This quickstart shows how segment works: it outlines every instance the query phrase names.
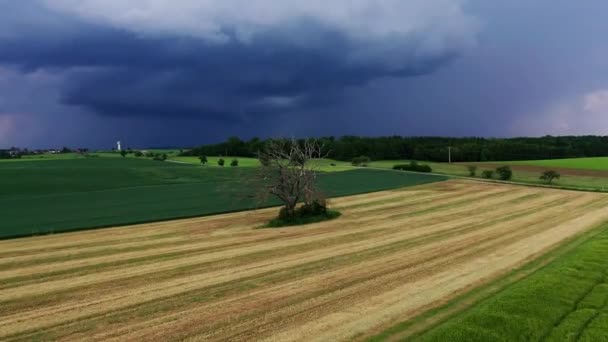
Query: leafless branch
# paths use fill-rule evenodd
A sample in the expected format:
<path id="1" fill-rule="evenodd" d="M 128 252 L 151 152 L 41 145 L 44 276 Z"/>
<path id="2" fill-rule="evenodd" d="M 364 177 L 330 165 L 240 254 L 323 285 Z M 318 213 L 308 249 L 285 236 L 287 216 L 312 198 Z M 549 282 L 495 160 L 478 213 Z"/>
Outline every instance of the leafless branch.
<path id="1" fill-rule="evenodd" d="M 318 200 L 322 200 L 322 194 L 317 190 L 318 165 L 313 162 L 314 160 L 327 157 L 323 153 L 323 146 L 312 139 L 301 141 L 293 139 L 270 140 L 264 151 L 260 152 L 259 157 L 262 165 L 255 177 L 256 197 L 259 202 L 265 202 L 271 197 L 276 197 L 281 201 L 289 214 L 293 213 L 299 202 L 309 203 Z"/>

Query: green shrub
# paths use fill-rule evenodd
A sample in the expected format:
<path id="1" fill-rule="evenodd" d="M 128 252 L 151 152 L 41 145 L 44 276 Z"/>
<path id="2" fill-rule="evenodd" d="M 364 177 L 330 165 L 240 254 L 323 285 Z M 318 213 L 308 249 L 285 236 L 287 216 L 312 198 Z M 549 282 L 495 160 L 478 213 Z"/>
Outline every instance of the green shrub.
<path id="1" fill-rule="evenodd" d="M 230 165 L 233 167 L 235 167 L 239 165 L 238 159 L 234 159 L 232 160 Z"/>
<path id="2" fill-rule="evenodd" d="M 204 155 L 200 156 L 199 157 L 200 163 L 204 165 L 208 163 L 208 160 L 206 156 Z"/>
<path id="3" fill-rule="evenodd" d="M 365 156 L 361 156 L 353 158 L 352 163 L 353 166 L 361 166 L 366 167 L 371 161 L 371 159 L 369 157 Z"/>
<path id="4" fill-rule="evenodd" d="M 220 158 L 217 162 L 219 166 L 222 166 L 222 168 L 225 164 L 225 160 L 222 158 Z"/>
<path id="5" fill-rule="evenodd" d="M 498 167 L 496 170 L 496 172 L 500 180 L 506 181 L 511 179 L 513 174 L 511 168 L 508 166 L 501 166 L 503 167 Z"/>
<path id="6" fill-rule="evenodd" d="M 279 212 L 277 220 L 283 221 L 287 221 L 293 218 L 293 215 L 290 215 L 285 207 L 282 207 Z"/>
<path id="7" fill-rule="evenodd" d="M 481 175 L 483 178 L 488 179 L 492 179 L 494 175 L 494 171 L 492 170 L 484 170 Z"/>
<path id="8" fill-rule="evenodd" d="M 265 227 L 270 228 L 276 228 L 294 226 L 304 225 L 309 224 L 331 220 L 339 217 L 341 214 L 340 212 L 332 210 L 328 210 L 326 214 L 314 216 L 298 217 L 288 220 L 283 220 L 279 218 L 274 219 L 269 222 Z"/>
<path id="9" fill-rule="evenodd" d="M 341 215 L 339 212 L 328 209 L 325 201 L 321 200 L 317 200 L 309 203 L 305 203 L 294 211 L 293 215 L 289 215 L 285 207 L 282 207 L 277 218 L 270 221 L 266 227 L 276 228 L 280 227 L 301 225 L 319 222 L 336 218 Z"/>
<path id="10" fill-rule="evenodd" d="M 315 201 L 305 203 L 295 209 L 291 215 L 290 215 L 285 207 L 281 208 L 278 218 L 283 221 L 290 221 L 294 220 L 298 218 L 302 218 L 310 216 L 314 216 L 323 215 L 328 212 L 326 200 L 313 200 Z"/>
<path id="11" fill-rule="evenodd" d="M 419 164 L 415 161 L 412 161 L 408 164 L 400 164 L 393 166 L 393 169 L 396 170 L 408 171 L 417 172 L 429 173 L 432 172 L 432 168 L 428 165 L 424 164 Z"/>
<path id="12" fill-rule="evenodd" d="M 142 157 L 143 155 L 144 154 L 140 151 L 137 151 L 134 153 L 135 157 Z"/>

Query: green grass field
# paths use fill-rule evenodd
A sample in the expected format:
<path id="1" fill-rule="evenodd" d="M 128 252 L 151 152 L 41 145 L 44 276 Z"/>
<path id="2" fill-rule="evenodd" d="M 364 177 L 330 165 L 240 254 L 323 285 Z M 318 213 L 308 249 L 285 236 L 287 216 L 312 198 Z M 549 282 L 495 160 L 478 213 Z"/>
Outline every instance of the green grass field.
<path id="1" fill-rule="evenodd" d="M 348 162 L 337 161 L 330 159 L 315 159 L 313 162 L 318 170 L 324 172 L 335 172 L 352 170 L 357 169 Z M 256 167 L 260 166 L 259 160 L 255 158 L 233 157 L 222 157 L 226 163 L 227 167 L 233 159 L 238 159 L 240 167 Z M 179 156 L 170 156 L 168 160 L 172 161 L 200 165 L 199 157 Z M 217 163 L 220 157 L 214 157 L 210 156 L 206 165 L 210 167 L 219 167 Z"/>
<path id="2" fill-rule="evenodd" d="M 443 163 L 425 162 L 419 162 L 422 164 L 428 164 L 432 168 L 434 173 L 440 173 L 459 176 L 466 176 L 468 173 L 466 167 L 462 165 L 454 164 Z M 379 161 L 374 161 L 369 164 L 369 167 L 375 168 L 388 169 L 392 169 L 394 165 L 402 164 L 406 164 L 410 162 L 409 160 L 383 160 Z"/>
<path id="3" fill-rule="evenodd" d="M 258 160 L 254 158 L 234 157 L 221 157 L 221 158 L 225 160 L 225 167 L 230 167 L 230 164 L 233 159 L 237 159 L 239 163 L 238 167 L 256 167 L 260 165 Z M 177 162 L 188 163 L 196 165 L 201 165 L 199 157 L 181 156 L 169 156 L 169 160 Z M 211 157 L 207 157 L 208 163 L 204 166 L 209 167 L 221 167 L 217 164 L 220 157 L 213 157 L 209 156 Z"/>
<path id="4" fill-rule="evenodd" d="M 92 151 L 86 154 L 74 153 L 48 153 L 32 155 L 25 155 L 18 159 L 0 159 L 0 163 L 9 163 L 29 161 L 41 161 L 64 160 L 78 159 L 101 158 L 123 158 L 121 154 L 115 151 Z M 172 149 L 147 149 L 146 151 L 158 153 L 166 153 L 169 159 L 176 157 L 180 152 L 180 150 Z M 135 157 L 133 153 L 127 154 L 124 158 L 128 158 L 149 159 L 144 157 Z"/>
<path id="5" fill-rule="evenodd" d="M 517 165 L 526 165 L 550 168 L 565 168 L 589 170 L 608 170 L 608 157 L 594 157 L 592 158 L 580 158 L 564 159 L 542 160 L 518 161 L 506 161 L 502 162 L 498 161 L 488 162 L 492 164 Z M 454 164 L 426 162 L 424 163 L 431 165 L 435 171 L 442 173 L 455 173 L 466 174 L 466 163 L 458 163 Z M 396 164 L 406 163 L 409 161 L 399 160 L 386 160 L 384 161 L 374 161 L 369 165 L 373 167 L 390 168 Z"/>
<path id="6" fill-rule="evenodd" d="M 32 155 L 26 155 L 21 158 L 17 159 L 0 159 L 0 164 L 5 163 L 15 163 L 31 161 L 42 161 L 59 160 L 80 159 L 80 158 L 84 159 L 85 157 L 79 154 L 75 153 L 56 153 L 58 154 L 44 153 L 46 154 Z"/>
<path id="7" fill-rule="evenodd" d="M 585 175 L 574 175 L 562 174 L 561 179 L 553 181 L 553 185 L 558 187 L 584 189 L 595 191 L 608 191 L 608 177 Z M 467 164 L 460 163 L 449 164 L 445 163 L 421 162 L 430 165 L 435 173 L 464 177 L 468 176 Z M 511 181 L 532 184 L 540 184 L 545 185 L 546 183 L 539 179 L 540 172 L 534 172 L 515 170 Z M 386 160 L 384 161 L 373 161 L 369 166 L 373 168 L 392 169 L 393 165 L 409 163 L 409 161 L 403 160 Z M 525 165 L 520 163 L 530 163 L 531 166 L 533 162 L 492 162 L 493 165 Z M 477 177 L 485 170 L 494 170 L 494 167 L 486 167 L 482 164 L 478 164 Z M 596 159 L 601 162 L 605 158 L 584 158 L 588 163 L 590 159 Z M 553 160 L 545 162 L 560 162 L 563 160 Z M 574 163 L 570 165 L 583 165 Z"/>
<path id="8" fill-rule="evenodd" d="M 517 161 L 507 162 L 508 164 L 517 165 L 528 165 L 545 167 L 552 168 L 573 168 L 577 169 L 598 170 L 608 170 L 608 157 L 595 157 L 593 158 L 580 158 L 564 159 L 544 160 L 522 161 Z"/>
<path id="9" fill-rule="evenodd" d="M 417 341 L 598 341 L 605 341 L 608 337 L 608 264 L 608 225 L 603 225 L 600 233 L 530 276 L 508 287 L 504 290 L 428 331 L 420 336 L 413 338 Z"/>
<path id="10" fill-rule="evenodd" d="M 248 209 L 255 207 L 247 187 L 241 182 L 254 170 L 249 167 L 211 167 L 168 162 L 162 162 L 139 158 L 74 158 L 66 160 L 28 161 L 0 164 L 0 205 L 3 209 L 3 215 L 0 238 L 13 237 L 134 223 L 204 215 Z M 389 172 L 368 169 L 326 173 L 320 177 L 321 188 L 330 196 L 342 196 L 439 181 L 445 178 L 436 176 Z"/>

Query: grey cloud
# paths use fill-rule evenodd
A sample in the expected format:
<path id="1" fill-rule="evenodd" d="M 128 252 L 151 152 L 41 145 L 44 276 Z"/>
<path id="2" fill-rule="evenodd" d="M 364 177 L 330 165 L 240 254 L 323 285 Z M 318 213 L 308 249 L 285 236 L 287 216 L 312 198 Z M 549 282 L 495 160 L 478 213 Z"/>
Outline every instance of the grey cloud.
<path id="1" fill-rule="evenodd" d="M 328 105 L 337 101 L 345 87 L 366 85 L 371 80 L 388 76 L 405 77 L 431 73 L 451 60 L 474 41 L 475 25 L 460 9 L 460 2 L 443 0 L 432 5 L 422 1 L 303 1 L 181 1 L 177 7 L 173 1 L 142 2 L 49 0 L 39 9 L 52 18 L 37 23 L 37 27 L 25 24 L 16 25 L 22 34 L 0 37 L 0 47 L 7 52 L 0 56 L 0 62 L 16 65 L 27 70 L 39 68 L 59 69 L 66 79 L 61 98 L 64 104 L 83 107 L 101 115 L 114 116 L 196 117 L 231 122 L 252 115 L 267 115 Z M 38 20 L 31 4 L 17 6 L 19 11 Z"/>

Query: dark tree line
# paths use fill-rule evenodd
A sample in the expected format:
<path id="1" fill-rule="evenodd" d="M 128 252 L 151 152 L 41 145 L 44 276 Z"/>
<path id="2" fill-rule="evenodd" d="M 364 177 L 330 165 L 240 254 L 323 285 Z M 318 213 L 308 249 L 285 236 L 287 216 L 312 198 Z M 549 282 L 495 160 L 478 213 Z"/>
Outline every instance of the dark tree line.
<path id="1" fill-rule="evenodd" d="M 0 159 L 17 159 L 21 158 L 21 154 L 15 154 L 10 152 L 12 151 L 4 150 L 0 150 Z"/>
<path id="2" fill-rule="evenodd" d="M 366 156 L 374 160 L 401 159 L 409 159 L 425 161 L 446 162 L 448 158 L 448 147 L 452 147 L 452 162 L 463 162 L 526 160 L 608 156 L 608 137 L 602 136 L 550 136 L 531 138 L 485 138 L 471 137 L 461 138 L 439 137 L 367 137 L 346 136 L 338 138 L 332 137 L 316 138 L 319 145 L 324 146 L 323 154 L 335 159 L 345 161 L 352 161 L 355 157 Z M 263 150 L 268 141 L 256 138 L 245 141 L 233 136 L 224 143 L 205 145 L 183 152 L 183 155 L 198 156 L 227 156 L 256 157 L 259 151 Z"/>

